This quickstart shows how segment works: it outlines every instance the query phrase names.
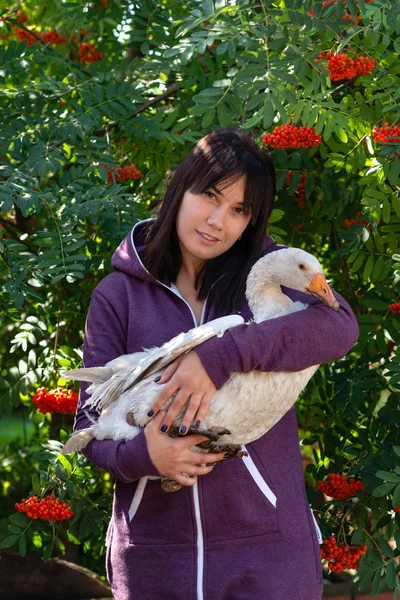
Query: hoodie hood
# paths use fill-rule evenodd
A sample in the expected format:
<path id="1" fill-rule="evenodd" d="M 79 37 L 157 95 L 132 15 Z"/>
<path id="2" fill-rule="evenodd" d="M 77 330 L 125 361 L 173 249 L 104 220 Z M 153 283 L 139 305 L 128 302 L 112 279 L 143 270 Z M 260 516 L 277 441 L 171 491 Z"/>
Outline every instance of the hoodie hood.
<path id="1" fill-rule="evenodd" d="M 159 281 L 151 275 L 144 265 L 141 258 L 144 253 L 147 232 L 149 225 L 156 219 L 146 219 L 135 224 L 135 225 L 120 244 L 113 254 L 111 264 L 115 270 L 120 271 L 144 281 L 166 285 L 170 287 L 171 283 L 167 281 Z M 263 255 L 283 247 L 275 244 L 274 239 L 267 235 L 264 238 L 262 252 Z"/>
<path id="2" fill-rule="evenodd" d="M 154 283 L 158 281 L 148 272 L 141 259 L 144 253 L 147 231 L 150 224 L 155 219 L 146 219 L 148 220 L 139 221 L 125 237 L 113 254 L 111 263 L 113 268 L 124 273 L 142 280 Z M 170 285 L 166 282 L 162 282 L 168 285 Z"/>

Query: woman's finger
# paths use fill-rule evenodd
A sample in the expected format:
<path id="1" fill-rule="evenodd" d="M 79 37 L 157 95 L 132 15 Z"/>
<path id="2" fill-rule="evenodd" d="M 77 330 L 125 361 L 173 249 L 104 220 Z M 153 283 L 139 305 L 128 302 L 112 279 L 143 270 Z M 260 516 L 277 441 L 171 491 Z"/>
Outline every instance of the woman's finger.
<path id="1" fill-rule="evenodd" d="M 201 424 L 204 422 L 208 408 L 213 397 L 213 393 L 206 393 L 202 398 L 202 399 L 196 414 L 194 417 L 194 422 L 196 427 L 201 427 Z"/>
<path id="2" fill-rule="evenodd" d="M 190 476 L 188 473 L 184 472 L 180 472 L 182 473 L 178 473 L 172 478 L 179 483 L 184 486 L 193 486 L 196 482 L 198 477 L 194 476 Z"/>
<path id="3" fill-rule="evenodd" d="M 175 420 L 178 416 L 188 400 L 189 395 L 187 391 L 183 389 L 180 389 L 166 412 L 164 417 L 163 422 L 160 428 L 162 432 L 167 432 L 170 427 Z"/>
<path id="4" fill-rule="evenodd" d="M 161 376 L 161 380 L 160 378 L 156 383 L 161 384 L 168 382 L 172 377 L 178 368 L 180 363 L 182 359 L 182 357 L 180 357 L 173 362 L 165 369 L 164 370 Z"/>
<path id="5" fill-rule="evenodd" d="M 188 430 L 202 402 L 203 394 L 200 393 L 196 394 L 197 393 L 190 395 L 186 410 L 186 411 L 181 423 L 180 430 L 181 435 L 184 435 Z"/>
<path id="6" fill-rule="evenodd" d="M 164 406 L 169 399 L 176 393 L 179 388 L 172 382 L 168 382 L 170 383 L 165 384 L 156 398 L 149 408 L 148 416 L 151 417 L 159 412 Z"/>
<path id="7" fill-rule="evenodd" d="M 189 466 L 185 467 L 185 472 L 190 476 L 202 476 L 209 473 L 213 471 L 214 467 L 212 463 L 211 465 L 197 465 Z"/>

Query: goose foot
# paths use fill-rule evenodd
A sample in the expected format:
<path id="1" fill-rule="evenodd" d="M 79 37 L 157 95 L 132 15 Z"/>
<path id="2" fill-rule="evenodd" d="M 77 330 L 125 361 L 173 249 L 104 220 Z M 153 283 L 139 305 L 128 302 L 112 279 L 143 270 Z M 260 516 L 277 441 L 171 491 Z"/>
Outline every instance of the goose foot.
<path id="1" fill-rule="evenodd" d="M 194 434 L 200 434 L 209 439 L 202 443 L 218 442 L 217 441 L 221 435 L 226 435 L 231 433 L 228 429 L 221 427 L 212 427 L 208 429 L 203 429 L 192 426 L 191 425 L 185 435 Z M 174 426 L 170 428 L 168 434 L 172 437 L 183 437 L 179 430 L 180 426 Z M 208 446 L 202 446 L 201 442 L 198 446 L 202 448 L 204 447 L 208 448 Z"/>
<path id="2" fill-rule="evenodd" d="M 223 452 L 229 455 L 223 460 L 228 460 L 232 458 L 241 458 L 244 456 L 248 456 L 247 452 L 242 450 L 241 444 L 227 444 L 211 442 L 209 449 L 209 453 L 216 453 Z"/>
<path id="3" fill-rule="evenodd" d="M 181 489 L 182 485 L 178 482 L 177 481 L 167 477 L 163 477 L 161 481 L 161 485 L 162 489 L 166 492 L 175 492 Z"/>
<path id="4" fill-rule="evenodd" d="M 126 422 L 130 425 L 134 427 L 140 427 L 136 420 L 133 412 L 128 412 L 126 415 Z"/>

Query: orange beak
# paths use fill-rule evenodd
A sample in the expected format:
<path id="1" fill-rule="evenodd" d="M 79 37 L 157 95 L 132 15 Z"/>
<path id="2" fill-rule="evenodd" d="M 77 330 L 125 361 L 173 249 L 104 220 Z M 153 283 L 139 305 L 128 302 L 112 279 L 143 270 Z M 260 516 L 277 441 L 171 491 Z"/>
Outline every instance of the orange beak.
<path id="1" fill-rule="evenodd" d="M 339 305 L 330 288 L 323 274 L 318 273 L 312 277 L 310 285 L 306 289 L 307 293 L 311 294 L 335 310 L 339 310 Z"/>

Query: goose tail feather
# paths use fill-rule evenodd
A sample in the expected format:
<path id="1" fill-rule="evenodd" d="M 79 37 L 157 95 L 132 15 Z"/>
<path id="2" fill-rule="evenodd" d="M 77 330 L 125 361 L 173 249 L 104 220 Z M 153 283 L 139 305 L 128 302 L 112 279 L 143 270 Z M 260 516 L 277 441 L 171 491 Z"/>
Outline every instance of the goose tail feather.
<path id="1" fill-rule="evenodd" d="M 98 383 L 102 383 L 108 380 L 113 374 L 113 370 L 108 367 L 94 367 L 90 368 L 84 368 L 72 370 L 69 370 L 62 372 L 61 377 L 64 379 L 70 379 L 74 380 L 94 382 Z"/>
<path id="2" fill-rule="evenodd" d="M 79 430 L 73 433 L 69 438 L 61 450 L 61 454 L 66 455 L 79 450 L 86 447 L 87 445 L 93 438 L 92 428 L 90 428 Z"/>

